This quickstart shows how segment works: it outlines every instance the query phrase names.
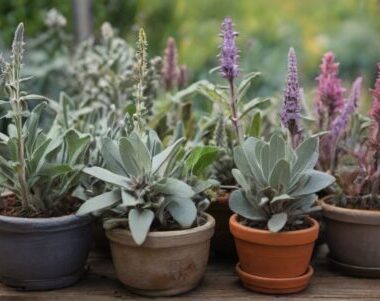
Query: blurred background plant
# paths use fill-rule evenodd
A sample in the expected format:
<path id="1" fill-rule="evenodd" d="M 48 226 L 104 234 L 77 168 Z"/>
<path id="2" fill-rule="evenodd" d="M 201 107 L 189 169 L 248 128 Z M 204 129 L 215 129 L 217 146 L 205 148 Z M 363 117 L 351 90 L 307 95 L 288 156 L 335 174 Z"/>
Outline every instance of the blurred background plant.
<path id="1" fill-rule="evenodd" d="M 380 50 L 380 21 L 378 17 L 380 5 L 378 0 L 338 0 L 334 1 L 294 0 L 283 1 L 279 0 L 241 0 L 237 1 L 221 0 L 204 1 L 168 0 L 98 0 L 91 3 L 92 26 L 91 31 L 95 34 L 104 21 L 110 21 L 112 26 L 117 29 L 119 36 L 133 43 L 139 27 L 144 27 L 150 42 L 149 53 L 156 55 L 162 54 L 168 37 L 173 36 L 177 42 L 178 54 L 182 63 L 186 64 L 192 72 L 192 77 L 197 79 L 209 77 L 208 70 L 216 65 L 215 49 L 218 44 L 218 31 L 220 22 L 226 14 L 233 18 L 241 35 L 239 47 L 245 54 L 241 62 L 242 70 L 262 70 L 263 74 L 255 93 L 263 96 L 281 92 L 279 87 L 283 87 L 283 80 L 286 70 L 284 55 L 292 45 L 298 52 L 301 78 L 305 91 L 312 91 L 308 87 L 314 87 L 320 59 L 323 53 L 331 49 L 341 63 L 341 78 L 350 82 L 359 74 L 364 76 L 366 87 L 375 79 L 375 66 Z M 0 46 L 9 44 L 13 30 L 21 19 L 25 22 L 28 38 L 35 38 L 60 26 L 49 24 L 46 15 L 48 10 L 55 7 L 61 12 L 65 19 L 67 33 L 74 32 L 75 16 L 75 6 L 77 1 L 42 0 L 38 1 L 24 0 L 16 0 L 0 3 L 1 21 Z M 57 60 L 52 61 L 51 51 L 46 58 L 39 54 L 40 62 L 49 58 L 49 64 L 44 64 L 44 69 L 58 69 L 65 64 L 62 48 L 57 54 Z M 54 35 L 43 45 L 50 48 L 56 45 L 50 39 L 60 39 L 64 36 Z M 38 93 L 41 86 L 33 85 Z M 71 45 L 65 41 L 65 49 Z M 41 68 L 40 73 L 47 72 Z M 50 84 L 50 90 L 55 87 Z M 37 56 L 31 53 L 30 57 Z M 307 92 L 306 99 L 310 98 Z"/>

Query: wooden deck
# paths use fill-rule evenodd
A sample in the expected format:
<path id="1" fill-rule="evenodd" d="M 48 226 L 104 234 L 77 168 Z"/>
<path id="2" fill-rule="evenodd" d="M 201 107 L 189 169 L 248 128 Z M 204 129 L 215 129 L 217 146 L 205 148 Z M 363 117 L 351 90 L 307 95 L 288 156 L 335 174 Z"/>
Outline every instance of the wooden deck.
<path id="1" fill-rule="evenodd" d="M 322 255 L 314 261 L 316 272 L 309 287 L 303 292 L 296 294 L 279 297 L 252 293 L 243 288 L 234 272 L 234 263 L 222 263 L 211 260 L 203 282 L 198 288 L 191 292 L 177 297 L 168 298 L 168 300 L 209 300 L 231 300 L 235 301 L 252 300 L 281 300 L 300 300 L 304 301 L 329 300 L 352 300 L 371 301 L 380 300 L 380 279 L 349 278 L 330 270 Z M 90 269 L 87 277 L 73 287 L 59 290 L 44 292 L 20 292 L 0 284 L 0 300 L 20 300 L 24 301 L 35 300 L 58 301 L 65 300 L 78 301 L 143 300 L 150 300 L 130 293 L 119 283 L 115 276 L 111 260 L 101 254 L 92 254 L 89 261 Z"/>

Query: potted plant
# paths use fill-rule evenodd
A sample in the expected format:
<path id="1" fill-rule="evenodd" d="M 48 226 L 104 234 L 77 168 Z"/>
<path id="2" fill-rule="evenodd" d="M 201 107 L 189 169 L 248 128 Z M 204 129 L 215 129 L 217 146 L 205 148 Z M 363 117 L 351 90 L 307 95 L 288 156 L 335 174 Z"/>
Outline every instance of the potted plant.
<path id="1" fill-rule="evenodd" d="M 335 179 L 330 175 L 313 169 L 318 160 L 319 154 L 319 139 L 316 135 L 303 140 L 304 134 L 300 124 L 300 95 L 297 74 L 295 51 L 291 49 L 289 53 L 289 72 L 281 118 L 283 125 L 288 129 L 290 141 L 286 141 L 277 133 L 273 134 L 268 143 L 261 139 L 250 137 L 239 146 L 234 148 L 234 160 L 237 168 L 231 171 L 241 188 L 232 193 L 229 200 L 229 205 L 234 214 L 230 219 L 230 230 L 235 239 L 239 262 L 236 267 L 237 272 L 245 287 L 258 292 L 282 294 L 297 292 L 305 288 L 313 275 L 313 269 L 309 264 L 313 249 L 314 243 L 318 235 L 319 227 L 318 223 L 312 218 L 307 215 L 315 209 L 314 205 L 317 198 L 315 193 L 333 183 Z"/>
<path id="2" fill-rule="evenodd" d="M 84 172 L 109 184 L 109 191 L 88 200 L 79 208 L 78 215 L 107 209 L 114 214 L 103 222 L 107 236 L 110 241 L 113 260 L 118 278 L 132 291 L 139 294 L 151 296 L 167 296 L 183 293 L 196 287 L 201 280 L 207 266 L 210 240 L 214 230 L 214 220 L 210 215 L 203 213 L 204 207 L 201 202 L 195 201 L 201 192 L 209 187 L 208 183 L 200 182 L 193 188 L 180 178 L 177 162 L 178 151 L 184 139 L 177 141 L 165 149 L 154 131 L 150 131 L 143 137 L 134 130 L 127 138 L 123 137 L 117 142 L 107 140 L 103 141 L 102 154 L 105 161 L 105 167 L 86 167 Z"/>
<path id="3" fill-rule="evenodd" d="M 353 86 L 351 96 L 345 104 L 342 114 L 333 122 L 326 146 L 330 143 L 330 165 L 337 179 L 337 183 L 331 195 L 322 200 L 323 213 L 326 220 L 326 239 L 330 251 L 328 258 L 333 266 L 350 275 L 369 277 L 380 277 L 380 257 L 379 253 L 380 229 L 380 168 L 379 164 L 380 128 L 380 77 L 379 75 L 372 93 L 372 104 L 368 117 L 353 114 L 358 105 L 361 83 L 361 78 L 357 79 Z"/>
<path id="4" fill-rule="evenodd" d="M 24 27 L 21 23 L 16 31 L 9 63 L 1 57 L 1 74 L 8 101 L 1 101 L 2 107 L 10 109 L 5 116 L 10 121 L 7 134 L 1 133 L 0 150 L 0 186 L 14 193 L 16 198 L 15 202 L 5 204 L 1 209 L 0 216 L 0 279 L 5 284 L 31 290 L 53 289 L 70 285 L 79 280 L 85 271 L 85 265 L 91 241 L 91 219 L 87 216 L 77 216 L 73 214 L 80 205 L 79 201 L 71 196 L 72 191 L 78 183 L 85 154 L 90 142 L 90 135 L 81 134 L 70 128 L 57 137 L 55 127 L 46 132 L 39 128 L 40 117 L 46 105 L 46 98 L 36 95 L 30 95 L 21 90 L 21 85 L 27 78 L 21 78 L 21 70 L 24 47 L 23 35 Z M 31 112 L 28 108 L 29 102 L 37 99 L 41 102 Z"/>
<path id="5" fill-rule="evenodd" d="M 220 187 L 216 197 L 211 203 L 208 212 L 216 219 L 215 233 L 211 243 L 213 253 L 219 258 L 234 260 L 236 256 L 234 242 L 229 230 L 228 222 L 232 213 L 228 206 L 229 194 L 237 188 L 236 182 L 231 172 L 235 165 L 233 159 L 233 147 L 244 141 L 246 136 L 261 136 L 262 110 L 268 107 L 270 99 L 260 97 L 249 99 L 247 93 L 253 81 L 260 73 L 254 72 L 242 75 L 239 66 L 239 51 L 236 45 L 236 38 L 239 34 L 234 31 L 234 25 L 231 17 L 226 17 L 221 26 L 221 34 L 222 42 L 220 46 L 219 61 L 219 67 L 212 70 L 218 70 L 225 83 L 216 84 L 203 80 L 195 83 L 188 88 L 189 91 L 194 91 L 210 100 L 212 104 L 212 113 L 207 118 L 202 130 L 203 142 L 207 145 L 219 148 L 219 153 L 210 169 L 210 177 L 219 181 Z"/>

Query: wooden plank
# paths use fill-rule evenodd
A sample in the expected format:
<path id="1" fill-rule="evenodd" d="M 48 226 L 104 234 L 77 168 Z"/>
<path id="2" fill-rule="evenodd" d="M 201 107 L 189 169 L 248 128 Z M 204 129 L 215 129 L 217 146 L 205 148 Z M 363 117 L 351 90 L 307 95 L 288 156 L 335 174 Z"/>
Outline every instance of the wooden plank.
<path id="1" fill-rule="evenodd" d="M 233 300 L 242 301 L 255 300 L 259 301 L 274 300 L 282 301 L 291 300 L 316 301 L 336 300 L 356 300 L 371 301 L 380 300 L 380 279 L 351 278 L 330 270 L 323 256 L 314 262 L 316 273 L 309 287 L 302 293 L 285 296 L 274 296 L 252 293 L 242 287 L 234 271 L 234 263 L 210 261 L 204 280 L 198 288 L 191 292 L 168 300 L 206 300 L 210 301 L 217 300 Z M 111 260 L 103 255 L 92 254 L 89 260 L 90 269 L 87 276 L 75 286 L 59 290 L 44 292 L 20 292 L 0 284 L 0 300 L 43 300 L 56 301 L 69 300 L 94 301 L 129 300 L 152 300 L 147 298 L 140 297 L 130 293 L 116 280 Z M 165 300 L 163 297 L 155 300 Z"/>

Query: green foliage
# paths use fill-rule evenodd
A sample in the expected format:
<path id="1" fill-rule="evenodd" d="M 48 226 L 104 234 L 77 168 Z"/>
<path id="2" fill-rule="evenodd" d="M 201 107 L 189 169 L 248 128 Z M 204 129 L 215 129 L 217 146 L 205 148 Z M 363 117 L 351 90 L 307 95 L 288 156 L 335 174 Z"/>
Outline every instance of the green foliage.
<path id="1" fill-rule="evenodd" d="M 101 154 L 105 163 L 104 168 L 98 167 L 87 167 L 82 171 L 89 175 L 107 183 L 110 190 L 87 200 L 78 210 L 79 215 L 112 209 L 116 216 L 105 223 L 105 227 L 109 227 L 110 223 L 114 227 L 127 224 L 135 241 L 139 245 L 143 243 L 149 230 L 153 227 L 160 229 L 175 229 L 188 228 L 197 223 L 196 218 L 204 208 L 202 203 L 197 203 L 194 199 L 213 184 L 205 185 L 196 191 L 182 179 L 184 169 L 178 166 L 178 154 L 184 139 L 178 140 L 165 149 L 155 132 L 150 131 L 142 138 L 137 132 L 132 132 L 127 138 L 123 137 L 116 142 L 106 138 L 102 140 Z M 197 168 L 197 172 L 201 172 L 206 164 L 202 162 L 203 158 L 208 159 L 210 151 L 197 148 L 189 157 L 186 163 L 191 169 Z M 202 183 L 197 180 L 196 184 Z"/>
<path id="2" fill-rule="evenodd" d="M 90 135 L 81 133 L 69 128 L 60 135 L 56 135 L 49 133 L 44 133 L 39 127 L 40 118 L 48 100 L 43 96 L 29 94 L 21 90 L 21 83 L 27 79 L 21 77 L 24 42 L 23 38 L 24 28 L 22 22 L 17 28 L 12 46 L 12 54 L 9 62 L 2 61 L 3 67 L 2 72 L 3 82 L 8 101 L 2 101 L 1 105 L 11 107 L 7 114 L 2 117 L 9 118 L 11 122 L 8 127 L 8 134 L 1 134 L 0 164 L 1 186 L 6 188 L 15 193 L 18 199 L 22 204 L 22 209 L 27 212 L 31 210 L 37 212 L 53 210 L 56 205 L 67 198 L 72 190 L 78 183 L 80 171 L 83 166 L 84 156 L 88 148 L 90 140 Z M 28 110 L 28 103 L 32 100 L 43 101 L 31 111 Z M 26 117 L 26 122 L 22 121 Z"/>
<path id="3" fill-rule="evenodd" d="M 315 209 L 313 206 L 317 197 L 315 193 L 335 182 L 335 178 L 329 175 L 313 169 L 318 160 L 319 152 L 319 138 L 314 136 L 308 138 L 294 151 L 281 136 L 274 134 L 268 142 L 252 137 L 248 138 L 241 146 L 234 147 L 234 159 L 237 169 L 231 170 L 241 188 L 231 194 L 229 204 L 232 211 L 251 222 L 265 222 L 269 230 L 273 232 L 281 231 L 286 224 L 293 225 L 299 222 L 299 217 L 308 213 Z"/>

